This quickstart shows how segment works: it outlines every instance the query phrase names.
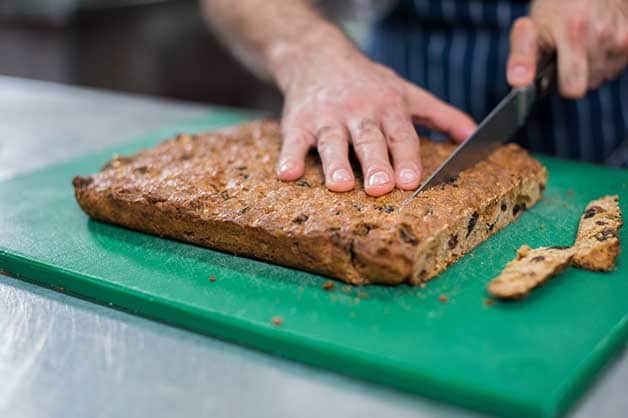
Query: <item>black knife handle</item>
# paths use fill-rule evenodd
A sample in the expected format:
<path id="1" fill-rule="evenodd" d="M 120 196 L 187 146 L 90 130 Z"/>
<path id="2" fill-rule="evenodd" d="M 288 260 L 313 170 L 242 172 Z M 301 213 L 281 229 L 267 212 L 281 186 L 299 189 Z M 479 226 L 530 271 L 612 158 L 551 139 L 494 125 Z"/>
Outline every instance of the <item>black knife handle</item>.
<path id="1" fill-rule="evenodd" d="M 547 95 L 552 89 L 556 81 L 557 77 L 556 57 L 556 53 L 545 53 L 541 55 L 537 68 L 537 74 L 535 80 L 536 95 L 538 99 Z"/>

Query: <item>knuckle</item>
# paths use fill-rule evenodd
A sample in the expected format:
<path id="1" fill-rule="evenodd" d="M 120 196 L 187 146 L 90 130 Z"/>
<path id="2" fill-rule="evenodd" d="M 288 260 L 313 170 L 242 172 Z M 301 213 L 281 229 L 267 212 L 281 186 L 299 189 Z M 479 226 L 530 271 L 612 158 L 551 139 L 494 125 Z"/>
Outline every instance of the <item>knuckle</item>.
<path id="1" fill-rule="evenodd" d="M 381 143 L 381 139 L 376 136 L 372 135 L 358 135 L 353 141 L 354 148 L 359 149 L 370 148 L 376 146 Z"/>
<path id="2" fill-rule="evenodd" d="M 512 27 L 511 36 L 515 36 L 513 35 L 516 34 L 524 32 L 530 30 L 530 26 L 531 22 L 529 18 L 527 17 L 519 17 L 514 22 Z"/>
<path id="3" fill-rule="evenodd" d="M 303 148 L 311 146 L 311 141 L 306 133 L 298 131 L 293 131 L 286 136 L 286 142 L 290 143 L 290 144 L 299 148 Z"/>
<path id="4" fill-rule="evenodd" d="M 315 136 L 319 141 L 323 139 L 327 140 L 330 138 L 337 138 L 342 136 L 342 130 L 339 126 L 329 125 L 324 125 L 317 130 Z"/>
<path id="5" fill-rule="evenodd" d="M 353 143 L 354 147 L 359 148 L 365 148 L 375 146 L 385 141 L 378 125 L 370 121 L 366 120 L 366 122 L 360 122 L 356 134 L 353 138 Z"/>
<path id="6" fill-rule="evenodd" d="M 567 23 L 567 29 L 569 37 L 572 41 L 576 40 L 580 40 L 588 29 L 588 19 L 587 15 L 581 12 L 577 12 L 568 18 Z"/>
<path id="7" fill-rule="evenodd" d="M 595 25 L 594 30 L 595 35 L 599 41 L 605 42 L 611 39 L 613 33 L 612 29 L 607 23 L 603 22 Z"/>
<path id="8" fill-rule="evenodd" d="M 329 132 L 328 134 L 318 137 L 317 146 L 319 150 L 327 150 L 332 148 L 336 145 L 340 143 L 344 143 L 345 141 L 343 135 L 339 132 Z"/>
<path id="9" fill-rule="evenodd" d="M 392 128 L 388 133 L 386 138 L 388 143 L 391 147 L 401 144 L 411 144 L 418 140 L 416 133 L 415 133 L 403 128 Z"/>
<path id="10" fill-rule="evenodd" d="M 369 118 L 364 118 L 359 121 L 357 126 L 358 136 L 362 135 L 365 136 L 374 134 L 379 131 L 379 123 L 375 119 Z"/>

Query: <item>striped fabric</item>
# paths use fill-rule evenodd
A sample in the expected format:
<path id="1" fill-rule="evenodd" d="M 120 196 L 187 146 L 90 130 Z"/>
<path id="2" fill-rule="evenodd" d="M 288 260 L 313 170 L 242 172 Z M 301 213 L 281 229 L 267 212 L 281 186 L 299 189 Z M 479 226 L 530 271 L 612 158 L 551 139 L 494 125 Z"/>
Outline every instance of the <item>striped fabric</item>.
<path id="1" fill-rule="evenodd" d="M 444 100 L 469 113 L 478 122 L 510 91 L 505 76 L 505 66 L 508 54 L 510 26 L 515 19 L 527 13 L 528 1 L 511 0 L 400 0 L 395 9 L 375 25 L 367 51 L 373 59 L 389 66 L 406 78 Z M 563 99 L 556 94 L 548 96 L 534 110 L 526 126 L 518 134 L 516 140 L 530 150 L 561 157 L 628 167 L 628 70 L 619 79 L 605 84 L 582 99 L 576 101 Z M 432 133 L 422 132 L 436 138 Z"/>

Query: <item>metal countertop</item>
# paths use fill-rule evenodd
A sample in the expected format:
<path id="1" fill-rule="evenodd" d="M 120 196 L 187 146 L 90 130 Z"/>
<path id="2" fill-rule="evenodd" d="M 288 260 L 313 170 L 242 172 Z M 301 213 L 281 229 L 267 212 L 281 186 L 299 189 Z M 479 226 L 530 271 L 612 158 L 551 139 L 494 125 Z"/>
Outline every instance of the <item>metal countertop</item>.
<path id="1" fill-rule="evenodd" d="M 425 417 L 476 417 L 480 415 L 412 395 L 296 363 L 232 344 L 171 327 L 0 275 L 0 416 L 7 418 L 52 417 L 149 417 L 154 418 L 178 416 L 245 417 Z M 113 93 L 0 76 L 0 179 L 122 142 L 185 119 L 206 115 L 212 107 L 153 98 Z M 624 349 L 572 412 L 571 417 L 625 417 L 628 410 L 628 350 Z"/>

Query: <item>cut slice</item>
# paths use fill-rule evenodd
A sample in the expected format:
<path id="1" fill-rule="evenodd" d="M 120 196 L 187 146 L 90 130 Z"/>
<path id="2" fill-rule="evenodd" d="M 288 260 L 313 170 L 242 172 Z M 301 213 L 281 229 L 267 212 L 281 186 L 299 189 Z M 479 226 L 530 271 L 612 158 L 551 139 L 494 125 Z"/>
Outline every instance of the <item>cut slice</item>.
<path id="1" fill-rule="evenodd" d="M 448 183 L 421 193 L 400 211 L 398 206 L 410 193 L 397 190 L 380 198 L 368 197 L 361 186 L 362 182 L 358 174 L 356 190 L 344 193 L 330 192 L 325 186 L 320 162 L 313 153 L 307 157 L 304 177 L 295 182 L 280 182 L 275 175 L 275 164 L 281 144 L 279 125 L 274 121 L 260 121 L 204 135 L 182 135 L 131 157 L 118 157 L 106 165 L 101 172 L 89 177 L 75 177 L 74 182 L 76 198 L 83 210 L 93 218 L 165 237 L 173 238 L 220 250 L 315 272 L 354 284 L 378 283 L 395 284 L 407 282 L 415 285 L 432 278 L 465 253 L 511 222 L 538 201 L 545 186 L 547 174 L 544 167 L 519 146 L 511 144 L 500 147 L 488 159 L 465 171 Z M 427 176 L 455 149 L 454 144 L 423 141 L 422 146 L 422 163 Z"/>
<path id="2" fill-rule="evenodd" d="M 541 285 L 554 276 L 560 273 L 572 263 L 575 251 L 573 247 L 545 247 L 534 249 L 524 245 L 517 252 L 516 259 L 509 262 L 499 276 L 492 281 L 488 287 L 490 294 L 501 299 L 519 299 L 524 297 L 533 289 Z"/>
<path id="3" fill-rule="evenodd" d="M 615 261 L 620 252 L 619 231 L 623 224 L 622 215 L 619 206 L 618 195 L 603 197 L 588 204 L 584 213 L 581 217 L 575 245 L 575 251 L 574 263 L 577 267 L 589 270 L 600 271 L 609 271 L 615 269 Z"/>

